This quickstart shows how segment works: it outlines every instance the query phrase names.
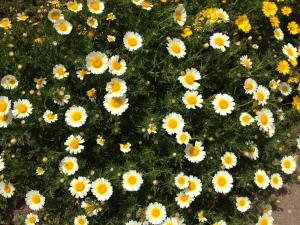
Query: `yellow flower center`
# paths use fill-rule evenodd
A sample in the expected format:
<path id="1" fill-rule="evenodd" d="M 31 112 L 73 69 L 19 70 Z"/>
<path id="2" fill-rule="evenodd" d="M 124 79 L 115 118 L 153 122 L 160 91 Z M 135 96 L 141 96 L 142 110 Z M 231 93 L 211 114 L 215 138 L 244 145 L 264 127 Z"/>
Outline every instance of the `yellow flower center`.
<path id="1" fill-rule="evenodd" d="M 257 182 L 261 184 L 265 182 L 265 177 L 262 175 L 258 175 L 257 178 Z"/>
<path id="2" fill-rule="evenodd" d="M 189 152 L 192 157 L 198 156 L 201 150 L 199 147 L 194 146 L 190 148 Z"/>
<path id="3" fill-rule="evenodd" d="M 181 51 L 181 47 L 177 44 L 172 44 L 171 47 L 171 49 L 174 53 L 179 54 Z"/>
<path id="4" fill-rule="evenodd" d="M 269 118 L 267 114 L 266 113 L 262 113 L 260 116 L 260 120 L 262 125 L 267 125 L 269 121 Z"/>
<path id="5" fill-rule="evenodd" d="M 58 67 L 56 71 L 59 76 L 64 76 L 65 74 L 65 68 L 61 67 L 59 67 L 59 69 Z"/>
<path id="6" fill-rule="evenodd" d="M 256 96 L 257 94 L 257 99 L 260 101 L 264 101 L 265 100 L 265 96 L 264 92 L 257 92 Z"/>
<path id="7" fill-rule="evenodd" d="M 177 119 L 176 118 L 172 118 L 168 120 L 168 127 L 172 129 L 174 129 L 178 127 L 179 123 Z"/>
<path id="8" fill-rule="evenodd" d="M 185 194 L 182 194 L 180 197 L 180 201 L 183 202 L 187 202 L 189 200 L 189 196 Z"/>
<path id="9" fill-rule="evenodd" d="M 181 21 L 182 19 L 182 13 L 180 12 L 176 12 L 175 16 L 177 21 Z"/>
<path id="10" fill-rule="evenodd" d="M 11 192 L 11 188 L 10 185 L 6 184 L 5 186 L 4 184 L 4 192 L 6 193 L 10 193 Z"/>
<path id="11" fill-rule="evenodd" d="M 266 218 L 264 218 L 260 220 L 260 224 L 258 225 L 269 225 L 269 220 Z"/>
<path id="12" fill-rule="evenodd" d="M 225 42 L 225 40 L 221 37 L 216 37 L 215 39 L 215 43 L 219 46 L 224 46 Z"/>
<path id="13" fill-rule="evenodd" d="M 112 65 L 113 69 L 118 70 L 122 69 L 121 68 L 121 63 L 118 61 L 116 60 L 112 62 Z"/>
<path id="14" fill-rule="evenodd" d="M 96 11 L 100 9 L 100 5 L 99 2 L 95 1 L 93 1 L 92 3 L 91 1 L 90 7 L 94 10 Z"/>
<path id="15" fill-rule="evenodd" d="M 59 30 L 63 32 L 67 31 L 68 27 L 66 23 L 62 22 L 63 23 L 59 23 L 58 27 L 58 31 Z"/>
<path id="16" fill-rule="evenodd" d="M 224 176 L 220 176 L 219 178 L 218 176 L 217 182 L 218 186 L 223 187 L 227 185 L 227 180 Z"/>
<path id="17" fill-rule="evenodd" d="M 102 59 L 100 57 L 96 57 L 92 59 L 91 62 L 92 66 L 96 68 L 98 68 L 102 67 L 103 63 Z"/>
<path id="18" fill-rule="evenodd" d="M 233 160 L 231 156 L 228 156 L 224 158 L 225 164 L 230 164 L 228 165 L 232 164 Z"/>
<path id="19" fill-rule="evenodd" d="M 131 185 L 135 185 L 137 183 L 137 179 L 136 176 L 132 175 L 128 177 L 128 183 Z"/>
<path id="20" fill-rule="evenodd" d="M 120 108 L 122 106 L 123 102 L 121 98 L 116 97 L 112 97 L 110 101 L 110 105 L 114 108 Z"/>
<path id="21" fill-rule="evenodd" d="M 186 75 L 184 77 L 186 83 L 190 85 L 191 85 L 195 82 L 195 78 L 194 74 L 190 73 L 186 73 Z"/>
<path id="22" fill-rule="evenodd" d="M 29 223 L 33 223 L 32 224 L 36 223 L 36 218 L 33 216 L 32 216 L 28 218 Z"/>
<path id="23" fill-rule="evenodd" d="M 34 196 L 33 194 L 31 198 L 33 203 L 36 204 L 40 204 L 41 200 L 41 196 L 37 194 L 34 194 Z"/>
<path id="24" fill-rule="evenodd" d="M 72 139 L 70 143 L 70 147 L 73 149 L 77 149 L 79 147 L 80 143 L 78 139 L 74 138 L 75 139 Z"/>
<path id="25" fill-rule="evenodd" d="M 188 138 L 187 135 L 183 134 L 180 135 L 180 139 L 182 142 L 186 142 Z"/>
<path id="26" fill-rule="evenodd" d="M 105 194 L 107 192 L 108 188 L 106 184 L 104 183 L 100 183 L 99 185 L 98 183 L 97 189 L 96 187 L 97 192 L 101 194 Z"/>
<path id="27" fill-rule="evenodd" d="M 223 109 L 223 110 L 228 108 L 229 107 L 229 103 L 228 100 L 227 100 L 223 98 L 221 98 L 218 103 L 219 107 L 219 108 Z"/>
<path id="28" fill-rule="evenodd" d="M 273 177 L 273 181 L 272 179 L 273 184 L 277 185 L 278 183 L 279 185 L 279 178 L 277 177 Z"/>
<path id="29" fill-rule="evenodd" d="M 0 100 L 0 112 L 5 112 L 8 106 L 8 105 L 7 101 L 3 100 Z"/>
<path id="30" fill-rule="evenodd" d="M 239 202 L 239 204 L 242 208 L 243 207 L 246 205 L 246 200 L 245 199 L 241 199 Z"/>
<path id="31" fill-rule="evenodd" d="M 51 17 L 53 20 L 57 20 L 60 19 L 61 15 L 59 12 L 54 11 L 53 13 L 52 11 Z"/>
<path id="32" fill-rule="evenodd" d="M 18 112 L 21 113 L 26 113 L 28 110 L 28 106 L 26 104 L 22 103 L 20 103 L 17 107 Z"/>
<path id="33" fill-rule="evenodd" d="M 197 187 L 196 183 L 194 181 L 190 181 L 189 184 L 189 191 L 192 191 L 196 189 Z"/>
<path id="34" fill-rule="evenodd" d="M 72 170 L 74 167 L 74 163 L 71 161 L 67 161 L 66 163 L 65 161 L 64 168 L 67 170 Z"/>
<path id="35" fill-rule="evenodd" d="M 79 10 L 78 9 L 78 4 L 74 2 L 70 2 L 69 5 L 70 9 L 71 9 L 75 11 Z"/>
<path id="36" fill-rule="evenodd" d="M 191 95 L 187 97 L 187 100 L 188 104 L 193 105 L 195 105 L 197 102 L 197 100 L 195 96 L 193 95 Z"/>
<path id="37" fill-rule="evenodd" d="M 129 46 L 134 47 L 138 44 L 137 38 L 135 37 L 128 37 L 127 42 Z"/>
<path id="38" fill-rule="evenodd" d="M 120 91 L 121 87 L 120 83 L 118 82 L 113 82 L 111 86 L 111 88 L 113 92 L 117 92 Z"/>
<path id="39" fill-rule="evenodd" d="M 82 192 L 85 188 L 86 186 L 84 182 L 80 181 L 79 181 L 74 185 L 74 189 L 78 192 Z"/>
<path id="40" fill-rule="evenodd" d="M 285 160 L 284 163 L 284 167 L 288 169 L 290 168 L 292 164 L 291 163 L 289 160 Z"/>
<path id="41" fill-rule="evenodd" d="M 185 176 L 184 178 L 183 176 L 178 179 L 178 183 L 181 185 L 184 185 L 186 182 Z"/>
<path id="42" fill-rule="evenodd" d="M 158 208 L 153 208 L 151 212 L 152 217 L 156 218 L 160 217 L 161 213 L 161 210 Z"/>
<path id="43" fill-rule="evenodd" d="M 250 122 L 251 118 L 249 115 L 245 115 L 242 117 L 242 121 L 246 124 L 248 124 Z"/>

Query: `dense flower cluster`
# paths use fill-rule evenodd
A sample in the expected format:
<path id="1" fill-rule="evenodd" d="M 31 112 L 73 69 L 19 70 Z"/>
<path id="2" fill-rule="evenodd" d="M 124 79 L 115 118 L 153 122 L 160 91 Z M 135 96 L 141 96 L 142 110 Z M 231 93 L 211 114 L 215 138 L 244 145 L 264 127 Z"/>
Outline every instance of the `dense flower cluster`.
<path id="1" fill-rule="evenodd" d="M 300 16 L 298 7 L 294 1 L 277 0 L 263 1 L 255 0 L 250 3 L 251 12 L 246 9 L 244 0 L 235 4 L 214 0 L 207 4 L 201 1 L 153 0 L 72 0 L 68 1 L 50 0 L 38 7 L 36 16 L 30 10 L 6 16 L 0 20 L 1 35 L 0 50 L 3 60 L 0 76 L 0 126 L 2 135 L 0 157 L 0 220 L 7 221 L 19 205 L 31 211 L 21 220 L 27 225 L 42 224 L 70 224 L 79 225 L 100 224 L 157 225 L 211 224 L 215 225 L 242 224 L 273 225 L 272 212 L 268 205 L 272 193 L 282 188 L 284 183 L 295 178 L 297 163 L 296 148 L 300 149 L 300 138 L 296 133 L 300 109 L 300 77 L 298 59 L 300 52 L 300 27 L 296 20 Z"/>

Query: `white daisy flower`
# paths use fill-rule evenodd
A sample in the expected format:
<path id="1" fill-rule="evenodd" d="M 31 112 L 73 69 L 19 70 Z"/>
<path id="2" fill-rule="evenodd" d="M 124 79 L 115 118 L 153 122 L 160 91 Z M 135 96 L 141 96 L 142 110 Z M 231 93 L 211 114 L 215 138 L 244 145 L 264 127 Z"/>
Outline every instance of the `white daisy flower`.
<path id="1" fill-rule="evenodd" d="M 129 221 L 124 225 L 142 225 L 142 223 L 135 221 L 131 220 Z"/>
<path id="2" fill-rule="evenodd" d="M 128 191 L 138 191 L 143 183 L 142 174 L 137 172 L 134 170 L 129 170 L 129 171 L 123 174 L 122 179 L 123 177 L 122 184 L 123 188 Z"/>
<path id="3" fill-rule="evenodd" d="M 52 123 L 58 120 L 58 115 L 53 112 L 49 110 L 46 110 L 43 115 L 43 118 L 46 123 Z"/>
<path id="4" fill-rule="evenodd" d="M 253 99 L 257 100 L 259 105 L 264 105 L 266 104 L 268 99 L 269 99 L 270 93 L 270 91 L 265 87 L 261 85 L 259 85 L 253 95 Z"/>
<path id="5" fill-rule="evenodd" d="M 81 216 L 76 216 L 74 219 L 74 225 L 88 225 L 89 223 L 86 216 L 84 215 L 79 215 Z"/>
<path id="6" fill-rule="evenodd" d="M 25 118 L 32 114 L 33 107 L 29 100 L 25 99 L 19 99 L 19 100 L 14 102 L 13 104 L 13 108 L 12 113 L 15 118 Z"/>
<path id="7" fill-rule="evenodd" d="M 267 214 L 263 214 L 265 215 L 260 216 L 257 223 L 255 224 L 258 225 L 273 225 L 274 220 L 272 216 Z"/>
<path id="8" fill-rule="evenodd" d="M 282 51 L 290 60 L 294 60 L 298 58 L 298 53 L 297 48 L 295 48 L 291 43 L 287 43 L 289 44 L 284 45 L 282 49 Z"/>
<path id="9" fill-rule="evenodd" d="M 78 178 L 74 178 L 71 182 L 70 185 L 69 190 L 72 196 L 73 196 L 77 199 L 78 198 L 84 198 L 88 193 L 91 187 L 90 180 L 85 177 L 79 176 Z"/>
<path id="10" fill-rule="evenodd" d="M 45 203 L 45 197 L 42 195 L 41 195 L 39 191 L 35 190 L 30 190 L 26 195 L 25 201 L 27 206 L 32 210 L 37 211 L 43 208 L 43 207 Z"/>
<path id="11" fill-rule="evenodd" d="M 96 18 L 92 17 L 88 17 L 87 21 L 87 25 L 92 28 L 96 29 L 98 26 L 98 20 Z"/>
<path id="12" fill-rule="evenodd" d="M 246 94 L 254 94 L 256 92 L 257 86 L 258 86 L 256 81 L 251 78 L 247 78 L 244 83 L 244 87 Z"/>
<path id="13" fill-rule="evenodd" d="M 84 148 L 84 146 L 82 144 L 86 141 L 79 135 L 70 135 L 67 139 L 64 144 L 66 147 L 66 151 L 67 151 L 72 154 L 77 154 L 81 152 Z"/>
<path id="14" fill-rule="evenodd" d="M 219 18 L 224 22 L 226 23 L 230 21 L 228 13 L 221 8 L 220 7 L 217 11 L 218 18 Z"/>
<path id="15" fill-rule="evenodd" d="M 257 123 L 261 130 L 268 131 L 266 130 L 272 129 L 274 121 L 273 114 L 269 109 L 264 108 L 257 112 L 257 115 L 255 119 L 256 119 Z"/>
<path id="16" fill-rule="evenodd" d="M 168 134 L 176 134 L 182 131 L 184 127 L 184 121 L 181 115 L 173 112 L 169 114 L 163 119 L 163 123 L 162 127 L 166 130 Z"/>
<path id="17" fill-rule="evenodd" d="M 53 74 L 56 79 L 60 80 L 69 76 L 69 72 L 67 72 L 67 70 L 65 66 L 61 64 L 57 64 L 59 65 L 55 65 L 55 67 L 53 69 Z"/>
<path id="18" fill-rule="evenodd" d="M 279 86 L 279 91 L 280 91 L 282 95 L 287 96 L 291 94 L 292 90 L 291 86 L 286 82 L 281 82 Z"/>
<path id="19" fill-rule="evenodd" d="M 173 57 L 181 58 L 185 57 L 186 53 L 186 47 L 183 41 L 179 39 L 175 38 L 168 40 L 167 49 L 170 55 L 175 56 Z"/>
<path id="20" fill-rule="evenodd" d="M 139 34 L 135 32 L 127 31 L 123 38 L 123 42 L 126 49 L 130 51 L 134 51 L 140 48 L 143 44 L 143 40 L 140 34 Z"/>
<path id="21" fill-rule="evenodd" d="M 186 71 L 182 72 L 181 76 L 178 77 L 179 82 L 186 88 L 190 90 L 195 90 L 201 85 L 196 81 L 201 79 L 201 77 L 200 73 L 197 69 L 193 68 L 189 68 L 191 69 L 186 69 Z"/>
<path id="22" fill-rule="evenodd" d="M 197 163 L 202 162 L 206 155 L 206 152 L 204 151 L 204 147 L 201 141 L 197 141 L 196 140 L 195 145 L 189 144 L 186 145 L 185 152 L 185 158 L 186 158 L 191 162 L 193 163 Z"/>
<path id="23" fill-rule="evenodd" d="M 56 21 L 53 26 L 54 26 L 55 30 L 59 33 L 57 34 L 63 35 L 67 35 L 71 33 L 73 27 L 71 23 L 64 19 L 60 19 Z"/>
<path id="24" fill-rule="evenodd" d="M 283 40 L 284 39 L 284 35 L 283 31 L 279 28 L 276 28 L 274 31 L 274 37 L 278 40 Z"/>
<path id="25" fill-rule="evenodd" d="M 225 168 L 226 169 L 230 169 L 236 166 L 237 164 L 237 158 L 234 153 L 230 152 L 226 152 L 221 158 L 222 164 Z"/>
<path id="26" fill-rule="evenodd" d="M 177 133 L 176 135 L 176 139 L 177 143 L 181 145 L 182 144 L 188 144 L 191 138 L 191 135 L 187 132 L 182 131 L 182 132 Z"/>
<path id="27" fill-rule="evenodd" d="M 296 169 L 297 165 L 297 163 L 294 157 L 292 156 L 284 156 L 281 160 L 281 168 L 284 173 L 289 175 L 294 173 Z"/>
<path id="28" fill-rule="evenodd" d="M 65 116 L 65 120 L 68 125 L 72 127 L 80 127 L 85 124 L 87 117 L 88 117 L 86 111 L 83 107 L 79 106 L 72 106 L 66 111 Z"/>
<path id="29" fill-rule="evenodd" d="M 241 114 L 239 118 L 240 122 L 242 126 L 247 126 L 251 125 L 254 121 L 255 120 L 249 113 L 245 112 L 241 113 Z"/>
<path id="30" fill-rule="evenodd" d="M 226 194 L 230 192 L 233 186 L 233 177 L 226 171 L 218 171 L 214 176 L 212 181 L 215 191 L 218 193 Z"/>
<path id="31" fill-rule="evenodd" d="M 0 155 L 0 172 L 4 170 L 5 168 L 5 164 L 4 160 Z"/>
<path id="32" fill-rule="evenodd" d="M 179 193 L 178 193 L 175 199 L 175 200 L 177 204 L 180 208 L 188 208 L 192 202 L 193 202 L 195 198 L 193 196 L 189 195 L 185 192 L 181 192 Z"/>
<path id="33" fill-rule="evenodd" d="M 6 114 L 8 114 L 9 111 L 11 106 L 11 102 L 8 97 L 4 96 L 0 96 L 0 116 L 2 116 Z"/>
<path id="34" fill-rule="evenodd" d="M 105 7 L 103 2 L 99 0 L 88 0 L 87 3 L 88 8 L 91 13 L 97 14 L 101 14 L 104 10 Z"/>
<path id="35" fill-rule="evenodd" d="M 17 87 L 19 83 L 15 76 L 11 75 L 6 75 L 2 77 L 1 82 L 1 86 L 5 89 L 11 90 L 16 88 Z"/>
<path id="36" fill-rule="evenodd" d="M 277 190 L 281 188 L 282 188 L 283 184 L 283 180 L 279 173 L 274 173 L 276 174 L 272 174 L 270 179 L 270 183 L 271 187 Z"/>
<path id="37" fill-rule="evenodd" d="M 1 195 L 5 198 L 10 198 L 14 195 L 15 187 L 10 182 L 6 182 L 2 181 L 0 183 L 0 195 Z"/>
<path id="38" fill-rule="evenodd" d="M 247 55 L 243 55 L 240 59 L 240 64 L 244 67 L 248 69 L 251 69 L 252 67 L 252 63 L 251 59 L 249 59 Z"/>
<path id="39" fill-rule="evenodd" d="M 63 173 L 69 176 L 70 175 L 71 175 L 75 174 L 78 170 L 79 168 L 77 160 L 75 157 L 64 157 L 61 161 L 59 165 L 59 170 Z"/>
<path id="40" fill-rule="evenodd" d="M 226 94 L 217 94 L 214 99 L 212 103 L 214 107 L 216 113 L 221 114 L 219 115 L 226 116 L 227 114 L 231 114 L 234 109 L 235 104 L 234 100 L 230 95 Z"/>
<path id="41" fill-rule="evenodd" d="M 111 184 L 107 179 L 103 178 L 99 178 L 93 182 L 92 185 L 92 192 L 95 197 L 100 201 L 105 201 L 109 199 L 112 196 L 113 192 L 113 188 Z"/>
<path id="42" fill-rule="evenodd" d="M 165 206 L 164 206 L 161 204 L 156 202 L 154 203 L 150 203 L 146 209 L 146 217 L 147 221 L 148 221 L 153 224 L 156 225 L 156 224 L 160 224 L 166 219 L 167 215 Z"/>
<path id="43" fill-rule="evenodd" d="M 214 33 L 210 38 L 210 45 L 215 49 L 219 49 L 223 52 L 227 51 L 225 47 L 229 47 L 230 45 L 229 37 L 227 35 L 220 33 Z"/>
<path id="44" fill-rule="evenodd" d="M 170 217 L 172 218 L 167 218 L 163 223 L 162 225 L 185 225 L 181 223 L 178 218 L 174 217 Z"/>
<path id="45" fill-rule="evenodd" d="M 131 0 L 132 3 L 138 6 L 141 6 L 144 1 L 145 0 Z"/>
<path id="46" fill-rule="evenodd" d="M 178 6 L 177 6 L 173 15 L 174 21 L 181 26 L 183 26 L 185 23 L 187 18 L 187 14 L 185 9 L 183 5 L 184 4 L 178 4 Z"/>
<path id="47" fill-rule="evenodd" d="M 117 115 L 119 116 L 124 113 L 127 109 L 129 105 L 128 102 L 128 98 L 127 100 L 126 95 L 124 95 L 120 97 L 114 97 L 109 94 L 106 94 L 104 97 L 103 106 L 104 104 L 105 109 L 113 115 Z"/>
<path id="48" fill-rule="evenodd" d="M 119 59 L 121 58 L 117 55 L 110 57 L 108 64 L 109 66 L 109 72 L 114 75 L 120 76 L 124 74 L 126 72 L 127 68 L 127 67 L 126 63 L 124 59 Z"/>
<path id="49" fill-rule="evenodd" d="M 180 189 L 182 190 L 189 187 L 189 177 L 187 176 L 182 172 L 178 174 L 177 174 L 175 178 L 174 177 L 175 186 Z"/>
<path id="50" fill-rule="evenodd" d="M 182 100 L 185 105 L 187 109 L 196 109 L 196 107 L 202 108 L 203 107 L 202 102 L 203 104 L 203 99 L 201 94 L 200 93 L 199 95 L 197 91 L 187 91 L 182 98 Z"/>
<path id="51" fill-rule="evenodd" d="M 59 9 L 51 9 L 48 13 L 48 18 L 51 22 L 55 23 L 56 21 L 64 19 L 64 15 L 63 15 L 61 10 Z"/>
<path id="52" fill-rule="evenodd" d="M 8 112 L 8 114 L 0 115 L 0 128 L 7 128 L 9 124 L 10 124 L 12 120 L 12 116 L 11 112 Z"/>
<path id="53" fill-rule="evenodd" d="M 251 202 L 248 197 L 237 197 L 236 200 L 236 204 L 237 210 L 243 213 L 249 210 L 251 206 Z"/>
<path id="54" fill-rule="evenodd" d="M 270 179 L 266 172 L 263 170 L 257 170 L 255 173 L 254 180 L 255 184 L 260 188 L 262 189 L 266 189 L 269 185 L 270 181 Z"/>
<path id="55" fill-rule="evenodd" d="M 120 144 L 120 151 L 124 153 L 127 153 L 131 151 L 131 144 L 128 142 L 124 144 Z"/>
<path id="56" fill-rule="evenodd" d="M 72 11 L 72 12 L 76 13 L 82 10 L 83 6 L 83 5 L 82 3 L 78 3 L 76 0 L 74 1 L 69 1 L 67 2 L 67 6 L 68 10 Z"/>
<path id="57" fill-rule="evenodd" d="M 126 82 L 123 80 L 118 78 L 114 78 L 109 82 L 108 82 L 106 86 L 106 90 L 110 96 L 115 97 L 120 97 L 126 93 L 127 89 Z"/>
<path id="58" fill-rule="evenodd" d="M 38 223 L 39 222 L 39 218 L 37 214 L 30 213 L 26 215 L 25 221 L 25 225 L 34 225 Z"/>
<path id="59" fill-rule="evenodd" d="M 91 73 L 96 74 L 101 74 L 105 72 L 108 67 L 108 57 L 104 53 L 97 51 L 92 51 L 94 52 L 90 52 L 86 57 L 86 67 Z"/>
<path id="60" fill-rule="evenodd" d="M 192 176 L 189 176 L 189 185 L 186 191 L 186 194 L 192 197 L 196 197 L 199 196 L 202 191 L 202 183 L 200 179 L 196 177 Z"/>

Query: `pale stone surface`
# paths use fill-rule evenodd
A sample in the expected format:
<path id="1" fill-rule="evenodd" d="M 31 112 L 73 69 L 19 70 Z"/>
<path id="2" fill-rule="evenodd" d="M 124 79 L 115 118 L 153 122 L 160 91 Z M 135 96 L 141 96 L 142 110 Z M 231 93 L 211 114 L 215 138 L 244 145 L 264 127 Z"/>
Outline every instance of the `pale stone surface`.
<path id="1" fill-rule="evenodd" d="M 287 193 L 279 196 L 278 197 L 279 202 L 276 203 L 277 209 L 273 211 L 274 221 L 274 225 L 300 225 L 300 184 L 290 184 L 287 189 Z"/>

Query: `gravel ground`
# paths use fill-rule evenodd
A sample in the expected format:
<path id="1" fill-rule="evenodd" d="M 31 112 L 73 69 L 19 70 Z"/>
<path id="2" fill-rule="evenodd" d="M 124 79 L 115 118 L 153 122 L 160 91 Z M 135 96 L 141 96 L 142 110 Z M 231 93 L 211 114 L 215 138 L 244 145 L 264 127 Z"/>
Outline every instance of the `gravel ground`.
<path id="1" fill-rule="evenodd" d="M 274 225 L 300 225 L 300 184 L 292 184 L 287 186 L 287 193 L 282 195 L 278 196 L 277 205 L 276 203 L 277 209 L 273 211 L 274 221 Z"/>

